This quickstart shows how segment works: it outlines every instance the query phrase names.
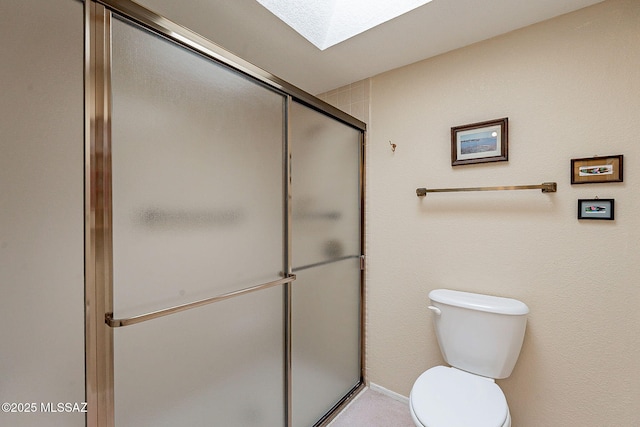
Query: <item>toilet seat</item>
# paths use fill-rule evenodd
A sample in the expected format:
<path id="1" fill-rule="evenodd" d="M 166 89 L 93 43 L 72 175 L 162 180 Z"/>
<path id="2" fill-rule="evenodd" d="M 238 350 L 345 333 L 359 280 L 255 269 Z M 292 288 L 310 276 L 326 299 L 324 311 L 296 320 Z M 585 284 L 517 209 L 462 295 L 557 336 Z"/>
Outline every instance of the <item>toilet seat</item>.
<path id="1" fill-rule="evenodd" d="M 425 427 L 440 427 L 463 426 L 486 427 L 501 427 L 508 425 L 509 413 L 506 399 L 502 391 L 493 379 L 483 377 L 445 366 L 436 366 L 423 373 L 416 381 L 412 389 L 410 397 L 410 404 L 413 416 Z"/>

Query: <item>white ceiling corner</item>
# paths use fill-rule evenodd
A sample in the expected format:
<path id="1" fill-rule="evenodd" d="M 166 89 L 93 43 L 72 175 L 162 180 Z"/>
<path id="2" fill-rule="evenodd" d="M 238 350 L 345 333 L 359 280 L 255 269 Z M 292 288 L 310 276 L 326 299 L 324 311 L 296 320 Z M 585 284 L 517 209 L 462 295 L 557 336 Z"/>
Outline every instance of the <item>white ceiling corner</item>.
<path id="1" fill-rule="evenodd" d="M 447 52 L 604 1 L 602 0 L 434 0 L 423 6 L 418 6 L 419 0 L 384 0 L 382 8 L 394 7 L 396 18 L 379 24 L 370 15 L 376 7 L 371 0 L 329 0 L 330 7 L 321 8 L 319 0 L 134 0 L 144 6 L 197 32 L 241 57 L 274 75 L 310 93 L 318 94 L 409 64 Z M 318 47 L 307 40 L 307 35 L 301 38 L 297 31 L 304 31 L 297 23 L 289 23 L 295 30 L 284 24 L 275 12 L 269 12 L 266 5 L 280 4 L 280 11 L 294 10 L 297 22 L 314 22 Z M 341 42 L 329 35 L 345 22 L 363 21 L 371 28 Z M 337 10 L 348 4 L 358 5 L 356 17 Z"/>

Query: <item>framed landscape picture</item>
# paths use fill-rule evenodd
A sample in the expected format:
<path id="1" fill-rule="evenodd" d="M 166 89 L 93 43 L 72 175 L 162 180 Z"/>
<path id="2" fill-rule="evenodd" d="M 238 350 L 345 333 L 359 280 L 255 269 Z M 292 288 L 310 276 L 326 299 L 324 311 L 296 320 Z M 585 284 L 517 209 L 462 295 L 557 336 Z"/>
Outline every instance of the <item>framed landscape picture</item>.
<path id="1" fill-rule="evenodd" d="M 451 148 L 452 166 L 480 163 L 504 161 L 508 161 L 508 118 L 494 120 L 453 127 L 451 129 Z"/>

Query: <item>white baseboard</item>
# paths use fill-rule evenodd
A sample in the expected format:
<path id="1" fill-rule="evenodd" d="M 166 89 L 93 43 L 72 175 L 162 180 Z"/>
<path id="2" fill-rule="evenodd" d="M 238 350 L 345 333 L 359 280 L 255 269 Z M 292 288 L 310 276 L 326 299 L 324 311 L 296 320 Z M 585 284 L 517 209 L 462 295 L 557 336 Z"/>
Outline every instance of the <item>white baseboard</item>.
<path id="1" fill-rule="evenodd" d="M 394 399 L 407 405 L 409 404 L 409 398 L 402 395 L 398 393 L 394 392 L 376 384 L 370 382 L 369 387 L 369 388 L 374 391 L 378 392 Z"/>

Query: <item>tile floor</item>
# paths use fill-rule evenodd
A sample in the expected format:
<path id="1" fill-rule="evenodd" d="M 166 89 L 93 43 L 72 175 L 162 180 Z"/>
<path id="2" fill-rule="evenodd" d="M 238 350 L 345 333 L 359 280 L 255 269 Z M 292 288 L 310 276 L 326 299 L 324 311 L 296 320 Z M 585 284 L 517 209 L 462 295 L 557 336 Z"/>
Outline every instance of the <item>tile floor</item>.
<path id="1" fill-rule="evenodd" d="M 367 388 L 358 395 L 327 427 L 415 427 L 410 415 L 408 404 L 395 399 L 377 391 Z"/>

